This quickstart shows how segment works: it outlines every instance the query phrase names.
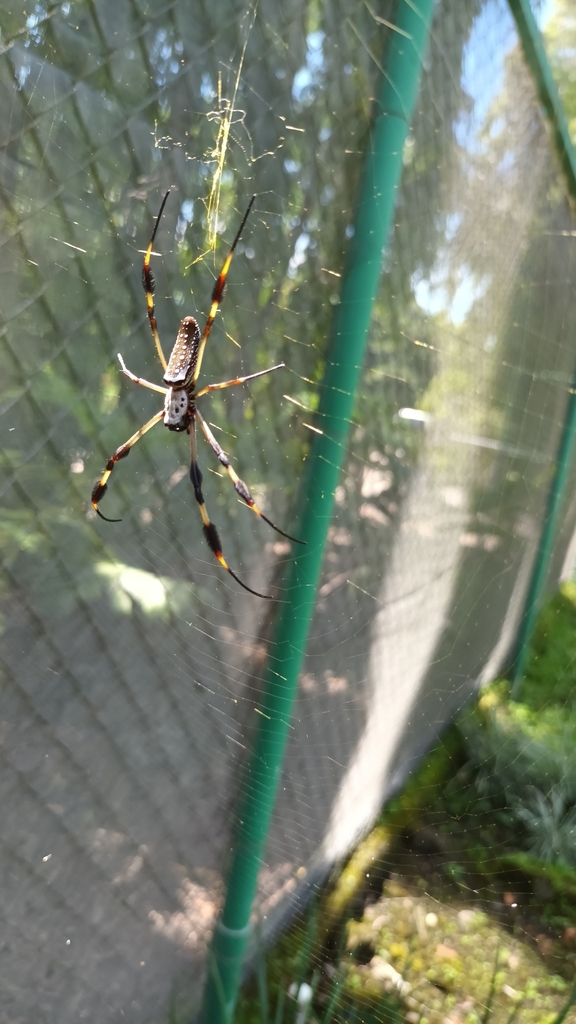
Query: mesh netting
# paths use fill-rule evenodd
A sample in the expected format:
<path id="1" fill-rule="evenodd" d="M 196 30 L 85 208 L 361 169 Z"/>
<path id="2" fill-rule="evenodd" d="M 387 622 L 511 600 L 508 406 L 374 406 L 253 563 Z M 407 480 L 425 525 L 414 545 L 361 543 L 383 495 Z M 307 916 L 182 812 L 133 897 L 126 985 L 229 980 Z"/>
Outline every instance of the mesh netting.
<path id="1" fill-rule="evenodd" d="M 162 1020 L 172 986 L 178 984 L 194 1006 L 233 836 L 238 795 L 258 715 L 259 682 L 276 608 L 242 591 L 206 549 L 189 479 L 187 439 L 156 426 L 115 469 L 103 510 L 122 524 L 101 523 L 90 508 L 90 490 L 112 452 L 157 411 L 162 400 L 120 375 L 118 350 L 134 374 L 161 384 L 140 281 L 142 258 L 165 189 L 173 188 L 155 243 L 156 313 L 167 354 L 183 315 L 207 316 L 213 283 L 251 195 L 257 198 L 230 270 L 227 293 L 207 346 L 201 378 L 210 383 L 285 362 L 285 369 L 203 399 L 203 413 L 265 513 L 290 533 L 298 519 L 298 488 L 322 383 L 327 337 L 353 221 L 354 200 L 394 4 L 341 3 L 169 4 L 92 2 L 5 4 L 1 17 L 3 511 L 2 907 L 9 926 L 0 973 L 6 1019 Z M 281 789 L 261 879 L 260 910 L 279 911 L 307 873 L 323 872 L 372 820 L 381 803 L 479 683 L 496 675 L 513 643 L 536 548 L 572 375 L 576 271 L 569 209 L 548 136 L 505 2 L 445 0 L 437 4 L 418 108 L 405 152 L 403 176 L 322 573 Z M 282 573 L 292 548 L 241 505 L 208 446 L 199 447 L 207 504 L 231 566 L 252 588 L 282 596 Z M 568 510 L 550 578 L 558 576 L 576 511 Z"/>

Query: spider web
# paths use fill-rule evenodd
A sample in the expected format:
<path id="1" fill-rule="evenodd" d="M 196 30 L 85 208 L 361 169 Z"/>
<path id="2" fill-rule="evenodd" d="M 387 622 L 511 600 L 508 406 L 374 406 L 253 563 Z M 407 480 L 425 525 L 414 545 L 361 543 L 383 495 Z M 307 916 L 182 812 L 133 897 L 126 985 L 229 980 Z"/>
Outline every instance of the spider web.
<path id="1" fill-rule="evenodd" d="M 251 194 L 257 199 L 236 253 L 202 367 L 202 384 L 285 364 L 286 369 L 203 399 L 202 412 L 266 515 L 289 533 L 297 528 L 300 479 L 314 429 L 347 241 L 354 231 L 354 202 L 395 4 L 272 2 L 204 5 L 72 2 L 3 5 L 0 67 L 2 160 L 3 398 L 3 747 L 2 907 L 11 927 L 1 974 L 6 1019 L 163 1020 L 174 984 L 187 1007 L 198 1005 L 207 940 L 220 903 L 244 774 L 258 717 L 262 675 L 277 608 L 243 593 L 206 550 L 188 473 L 188 440 L 155 427 L 116 468 L 102 510 L 122 524 L 100 523 L 90 510 L 90 490 L 110 454 L 159 408 L 154 395 L 122 378 L 115 353 L 145 379 L 161 382 L 140 281 L 142 257 L 164 190 L 173 188 L 155 244 L 156 313 L 167 355 L 183 315 L 207 316 L 211 290 Z M 404 172 L 328 540 L 282 782 L 260 881 L 258 911 L 272 924 L 349 848 L 475 688 L 498 674 L 513 644 L 536 548 L 573 370 L 575 243 L 563 185 L 506 4 L 496 0 L 437 3 L 418 107 L 404 155 Z M 254 589 L 280 596 L 292 548 L 245 508 L 199 437 L 206 500 L 230 565 Z M 551 584 L 559 577 L 574 524 L 574 502 L 567 510 L 550 571 Z"/>

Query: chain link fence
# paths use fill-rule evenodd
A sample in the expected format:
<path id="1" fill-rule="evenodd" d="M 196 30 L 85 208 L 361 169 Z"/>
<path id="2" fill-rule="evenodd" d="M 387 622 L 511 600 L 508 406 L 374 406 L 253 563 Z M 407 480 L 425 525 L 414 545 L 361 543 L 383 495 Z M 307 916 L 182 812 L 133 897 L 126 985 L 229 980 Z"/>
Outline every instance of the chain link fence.
<path id="1" fill-rule="evenodd" d="M 285 368 L 242 387 L 206 395 L 203 414 L 268 517 L 289 533 L 297 517 L 299 483 L 323 378 L 328 334 L 370 122 L 373 84 L 384 56 L 395 4 L 221 3 L 71 2 L 3 5 L 0 57 L 2 328 L 2 813 L 0 906 L 6 925 L 0 974 L 6 1020 L 166 1020 L 171 995 L 187 1014 L 198 1004 L 206 944 L 218 907 L 276 606 L 242 592 L 206 549 L 188 473 L 187 439 L 156 426 L 115 469 L 102 510 L 122 523 L 103 523 L 92 512 L 89 493 L 113 451 L 159 409 L 157 397 L 121 376 L 116 354 L 140 377 L 161 384 L 140 278 L 144 251 L 165 189 L 173 188 L 155 243 L 156 317 L 168 353 L 183 315 L 207 316 L 212 286 L 251 194 L 256 195 L 201 370 L 208 383 L 286 363 Z M 282 912 L 300 884 L 344 854 L 392 789 L 478 684 L 497 673 L 511 650 L 537 545 L 573 370 L 576 279 L 571 216 L 551 145 L 504 1 L 438 2 L 431 42 L 355 411 L 260 891 L 259 912 L 270 919 Z M 249 586 L 282 597 L 282 570 L 291 546 L 242 506 L 208 447 L 199 450 L 207 501 L 230 565 Z M 576 508 L 567 509 L 550 576 L 556 579 L 572 532 Z"/>

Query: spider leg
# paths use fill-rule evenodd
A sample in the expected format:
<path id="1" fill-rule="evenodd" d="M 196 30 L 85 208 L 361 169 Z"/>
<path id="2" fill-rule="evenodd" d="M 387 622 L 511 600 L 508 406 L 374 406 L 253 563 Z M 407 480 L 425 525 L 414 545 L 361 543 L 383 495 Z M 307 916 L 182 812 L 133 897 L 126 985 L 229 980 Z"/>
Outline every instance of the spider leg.
<path id="1" fill-rule="evenodd" d="M 210 310 L 199 345 L 198 356 L 192 381 L 194 385 L 198 379 L 205 347 L 209 335 L 219 306 L 222 300 L 227 277 L 232 259 L 243 229 L 256 197 L 252 196 L 237 233 L 221 271 L 215 282 L 213 289 Z"/>
<path id="2" fill-rule="evenodd" d="M 209 392 L 241 384 L 253 379 L 269 373 L 279 368 L 283 368 L 286 364 L 282 363 L 261 371 L 242 377 L 238 377 L 228 381 L 207 385 L 194 395 L 194 400 Z"/>
<path id="3" fill-rule="evenodd" d="M 256 596 L 266 599 L 271 599 L 269 595 L 264 595 L 254 590 L 245 584 L 228 565 L 223 555 L 221 542 L 216 528 L 209 517 L 201 487 L 202 483 L 202 477 L 197 460 L 195 422 L 193 418 L 189 428 L 191 461 L 190 468 L 190 477 L 194 490 L 195 497 L 198 504 L 202 520 L 205 539 L 210 549 L 220 564 L 236 581 L 243 588 Z M 194 415 L 198 415 L 197 410 Z"/>
<path id="4" fill-rule="evenodd" d="M 150 266 L 153 245 L 160 221 L 170 190 L 168 190 L 163 199 L 146 252 L 143 263 L 142 280 L 143 285 L 146 296 L 148 317 L 158 356 L 163 369 L 166 370 L 167 364 L 162 348 L 158 332 L 154 304 L 155 279 Z"/>
<path id="5" fill-rule="evenodd" d="M 228 457 L 219 444 L 206 422 L 196 408 L 195 414 L 198 419 L 203 434 L 232 481 L 236 491 L 244 503 L 249 507 L 274 530 L 281 535 L 292 541 L 303 545 L 307 543 L 296 539 L 279 528 L 261 512 L 255 503 L 244 481 L 240 479 L 231 465 Z"/>
<path id="6" fill-rule="evenodd" d="M 94 486 L 91 497 L 91 502 L 94 509 L 101 518 L 108 522 L 120 522 L 120 519 L 110 519 L 102 514 L 98 506 L 108 487 L 108 480 L 117 462 L 128 455 L 132 447 L 144 434 L 163 418 L 164 414 L 164 409 L 156 414 L 136 432 L 122 445 L 118 448 L 108 461 L 105 469 L 100 479 Z"/>
<path id="7" fill-rule="evenodd" d="M 148 388 L 152 390 L 163 394 L 167 394 L 168 390 L 167 388 L 154 384 L 142 378 L 138 377 L 128 370 L 122 356 L 119 352 L 117 356 L 121 366 L 122 372 L 134 382 L 140 385 Z"/>

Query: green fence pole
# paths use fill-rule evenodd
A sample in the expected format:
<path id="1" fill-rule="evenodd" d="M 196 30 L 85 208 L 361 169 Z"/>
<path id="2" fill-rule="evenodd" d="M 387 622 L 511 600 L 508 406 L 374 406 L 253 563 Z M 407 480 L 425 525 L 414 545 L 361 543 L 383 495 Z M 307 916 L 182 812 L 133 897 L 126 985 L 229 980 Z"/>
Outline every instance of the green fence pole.
<path id="1" fill-rule="evenodd" d="M 512 699 L 519 699 L 522 681 L 531 640 L 539 609 L 548 566 L 556 536 L 563 494 L 572 458 L 576 429 L 576 370 L 573 377 L 563 428 L 547 501 L 546 513 L 520 625 L 512 671 Z M 566 179 L 569 194 L 576 202 L 576 152 L 572 143 L 567 123 L 538 27 L 528 0 L 509 0 L 510 9 L 514 17 L 526 60 L 534 79 L 540 100 L 550 121 L 557 155 Z"/>
<path id="2" fill-rule="evenodd" d="M 557 89 L 553 74 L 548 61 L 541 34 L 532 11 L 530 0 L 509 0 L 509 5 L 514 18 L 526 61 L 534 79 L 539 98 L 545 110 L 551 125 L 556 152 L 566 178 L 570 195 L 576 201 L 576 156 L 562 104 Z"/>
<path id="3" fill-rule="evenodd" d="M 540 607 L 540 601 L 550 557 L 552 553 L 565 486 L 572 460 L 576 430 L 576 375 L 572 384 L 554 472 L 548 496 L 545 518 L 521 621 L 513 670 L 511 696 L 513 700 L 519 700 L 524 672 L 528 655 L 530 643 Z"/>
<path id="4" fill-rule="evenodd" d="M 379 106 L 369 141 L 355 220 L 355 232 L 349 248 L 342 282 L 341 297 L 333 327 L 318 419 L 323 434 L 314 435 L 302 497 L 302 513 L 297 535 L 307 543 L 291 564 L 278 617 L 275 639 L 271 645 L 256 739 L 245 783 L 238 830 L 222 916 L 216 927 L 208 959 L 208 976 L 201 1018 L 205 1024 L 231 1024 L 245 952 L 250 935 L 249 918 L 278 783 L 297 682 L 311 619 L 334 496 L 346 448 L 349 426 L 385 249 L 392 221 L 396 189 L 401 176 L 403 150 L 415 103 L 424 52 L 429 34 L 433 0 L 399 0 L 395 24 L 396 31 L 391 31 Z"/>

